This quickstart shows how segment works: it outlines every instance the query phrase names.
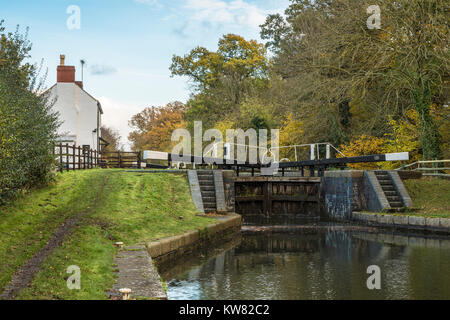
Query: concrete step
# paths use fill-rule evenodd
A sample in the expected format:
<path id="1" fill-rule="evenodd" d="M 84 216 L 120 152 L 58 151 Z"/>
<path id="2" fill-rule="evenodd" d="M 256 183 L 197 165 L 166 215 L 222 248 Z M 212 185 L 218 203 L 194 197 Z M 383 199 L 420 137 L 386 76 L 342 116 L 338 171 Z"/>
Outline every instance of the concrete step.
<path id="1" fill-rule="evenodd" d="M 212 181 L 199 181 L 200 186 L 202 189 L 202 191 L 204 187 L 213 187 L 214 189 L 214 182 Z"/>
<path id="2" fill-rule="evenodd" d="M 382 188 L 384 192 L 395 191 L 396 191 L 394 186 L 392 185 L 385 185 L 383 186 L 382 184 Z"/>
<path id="3" fill-rule="evenodd" d="M 214 197 L 215 199 L 216 194 L 215 196 L 215 191 L 210 191 L 202 190 L 201 193 L 203 197 Z"/>
<path id="4" fill-rule="evenodd" d="M 211 179 L 213 178 L 213 174 L 198 174 L 196 175 L 200 178 L 206 178 L 204 177 L 208 178 L 212 178 Z"/>
<path id="5" fill-rule="evenodd" d="M 201 181 L 214 181 L 214 178 L 211 176 L 198 176 L 198 180 Z"/>
<path id="6" fill-rule="evenodd" d="M 203 202 L 206 203 L 214 203 L 215 206 L 216 203 L 216 198 L 214 197 L 210 197 L 202 196 Z"/>
<path id="7" fill-rule="evenodd" d="M 213 185 L 202 185 L 201 187 L 202 193 L 205 192 L 211 192 L 211 191 L 215 193 L 215 186 Z"/>
<path id="8" fill-rule="evenodd" d="M 379 182 L 382 186 L 386 186 L 393 185 L 391 180 L 379 180 Z"/>
<path id="9" fill-rule="evenodd" d="M 401 198 L 400 197 L 396 195 L 397 196 L 387 196 L 387 198 L 390 203 L 393 202 L 401 202 Z"/>
<path id="10" fill-rule="evenodd" d="M 384 192 L 387 197 L 392 196 L 397 196 L 397 192 L 394 190 L 390 190 L 392 191 L 384 191 Z"/>
<path id="11" fill-rule="evenodd" d="M 390 202 L 390 206 L 393 208 L 403 208 L 403 203 L 398 201 L 394 202 Z"/>
<path id="12" fill-rule="evenodd" d="M 204 203 L 204 211 L 207 212 L 212 212 L 217 210 L 216 206 L 214 205 L 205 205 Z"/>

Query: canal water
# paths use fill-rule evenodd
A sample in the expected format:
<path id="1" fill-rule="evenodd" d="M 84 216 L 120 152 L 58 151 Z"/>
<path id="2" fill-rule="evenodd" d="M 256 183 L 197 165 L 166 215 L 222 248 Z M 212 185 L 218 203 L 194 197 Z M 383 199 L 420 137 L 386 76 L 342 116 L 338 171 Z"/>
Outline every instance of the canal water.
<path id="1" fill-rule="evenodd" d="M 239 299 L 248 300 L 347 299 L 450 299 L 450 239 L 444 237 L 440 238 L 407 234 L 395 234 L 370 228 L 347 225 L 315 223 L 311 225 L 283 227 L 244 227 L 243 237 L 218 249 L 202 252 L 189 257 L 162 272 L 163 279 L 168 283 L 168 299 L 206 300 L 217 299 L 222 300 Z M 372 273 L 368 274 L 369 266 L 379 266 L 381 290 L 368 290 L 367 282 Z"/>

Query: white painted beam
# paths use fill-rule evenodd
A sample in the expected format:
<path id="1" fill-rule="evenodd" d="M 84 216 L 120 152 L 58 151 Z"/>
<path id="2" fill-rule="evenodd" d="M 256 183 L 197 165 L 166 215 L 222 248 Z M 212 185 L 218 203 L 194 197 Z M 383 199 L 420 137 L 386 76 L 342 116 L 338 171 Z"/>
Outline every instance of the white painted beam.
<path id="1" fill-rule="evenodd" d="M 168 153 L 164 152 L 150 151 L 144 151 L 144 160 L 168 160 Z"/>
<path id="2" fill-rule="evenodd" d="M 408 161 L 409 159 L 409 152 L 404 152 L 402 153 L 395 153 L 385 154 L 385 161 Z"/>

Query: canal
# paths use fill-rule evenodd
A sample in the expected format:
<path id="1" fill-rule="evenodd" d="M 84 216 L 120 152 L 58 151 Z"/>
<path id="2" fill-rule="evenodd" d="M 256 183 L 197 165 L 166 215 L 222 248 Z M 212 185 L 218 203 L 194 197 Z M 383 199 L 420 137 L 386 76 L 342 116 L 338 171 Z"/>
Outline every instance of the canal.
<path id="1" fill-rule="evenodd" d="M 208 300 L 215 299 L 224 300 L 244 299 L 282 300 L 313 299 L 450 299 L 450 239 L 445 237 L 440 238 L 422 235 L 396 234 L 371 228 L 344 224 L 313 223 L 301 226 L 244 227 L 242 237 L 220 248 L 202 252 L 187 257 L 174 266 L 163 268 L 161 275 L 168 285 L 168 299 Z M 368 267 L 376 265 L 381 269 L 381 290 L 369 290 L 366 283 L 371 274 L 367 273 Z"/>

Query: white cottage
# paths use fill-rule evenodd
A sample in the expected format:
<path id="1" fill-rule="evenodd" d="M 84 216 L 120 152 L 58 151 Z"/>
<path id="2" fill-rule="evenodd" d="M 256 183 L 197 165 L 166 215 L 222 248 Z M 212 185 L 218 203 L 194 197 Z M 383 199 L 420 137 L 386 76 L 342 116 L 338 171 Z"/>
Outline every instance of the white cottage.
<path id="1" fill-rule="evenodd" d="M 100 102 L 83 89 L 83 83 L 80 81 L 75 81 L 75 66 L 65 66 L 65 56 L 61 55 L 60 60 L 60 64 L 57 68 L 57 83 L 49 89 L 50 93 L 50 99 L 55 100 L 53 107 L 55 111 L 59 112 L 61 124 L 58 134 L 61 142 L 79 146 L 88 146 L 94 150 L 99 150 L 101 135 L 100 137 L 101 118 L 103 111 Z"/>

